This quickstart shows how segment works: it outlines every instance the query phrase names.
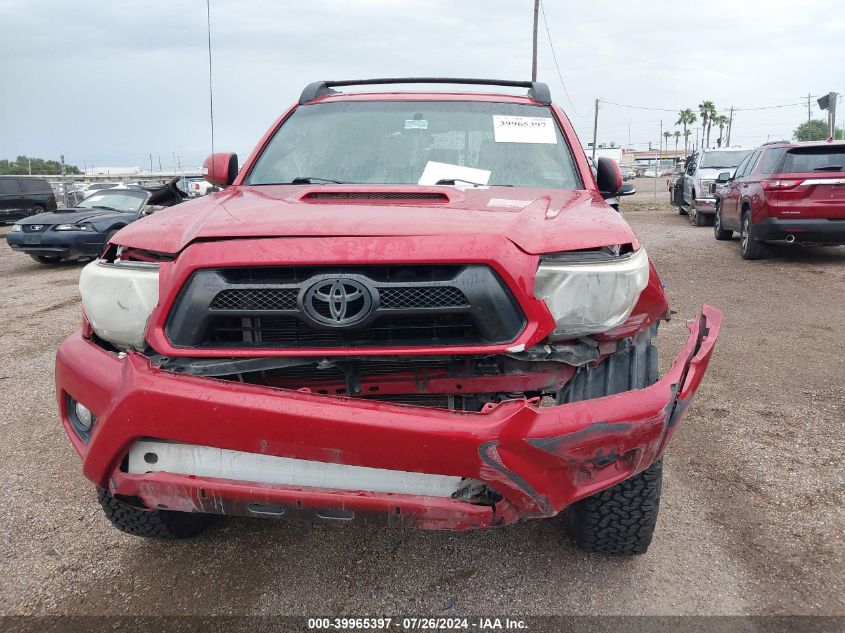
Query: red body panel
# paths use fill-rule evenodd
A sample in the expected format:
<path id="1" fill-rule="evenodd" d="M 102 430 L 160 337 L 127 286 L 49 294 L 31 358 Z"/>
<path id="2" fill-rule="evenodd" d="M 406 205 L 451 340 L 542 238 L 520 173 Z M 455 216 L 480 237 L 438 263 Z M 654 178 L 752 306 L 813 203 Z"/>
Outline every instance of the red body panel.
<path id="1" fill-rule="evenodd" d="M 64 343 L 57 354 L 56 371 L 57 394 L 65 427 L 81 457 L 86 478 L 116 494 L 140 497 L 147 506 L 189 511 L 248 513 L 248 503 L 292 504 L 304 508 L 344 508 L 381 515 L 398 511 L 401 521 L 421 527 L 461 529 L 509 523 L 521 517 L 554 515 L 573 502 L 634 475 L 659 458 L 700 383 L 719 333 L 721 313 L 706 305 L 700 318 L 689 323 L 690 337 L 665 377 L 646 389 L 554 407 L 540 407 L 536 401 L 509 400 L 479 413 L 463 413 L 302 393 L 173 374 L 156 369 L 142 356 L 131 352 L 125 358 L 106 352 L 77 333 Z M 492 508 L 451 500 L 329 490 L 302 489 L 165 474 L 130 475 L 120 470 L 121 461 L 134 440 L 150 438 L 302 459 L 415 472 L 464 476 L 484 481 L 504 497 Z M 76 437 L 67 418 L 65 394 L 87 404 L 98 420 L 87 445 Z"/>

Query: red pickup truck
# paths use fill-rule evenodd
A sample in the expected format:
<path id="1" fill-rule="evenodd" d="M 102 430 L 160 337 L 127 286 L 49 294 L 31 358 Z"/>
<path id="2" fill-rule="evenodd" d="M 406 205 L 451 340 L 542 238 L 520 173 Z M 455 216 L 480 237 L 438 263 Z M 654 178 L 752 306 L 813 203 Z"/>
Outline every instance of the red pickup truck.
<path id="1" fill-rule="evenodd" d="M 556 517 L 581 548 L 615 554 L 645 553 L 655 528 L 661 483 L 661 457 L 702 379 L 718 336 L 721 314 L 709 306 L 688 323 L 689 338 L 660 379 L 654 337 L 669 311 L 662 285 L 640 241 L 607 201 L 625 193 L 617 164 L 600 158 L 595 178 L 573 129 L 543 83 L 425 78 L 316 82 L 275 122 L 240 170 L 235 154 L 214 154 L 205 162 L 206 178 L 226 189 L 146 218 L 120 231 L 80 276 L 84 323 L 57 351 L 56 378 L 60 418 L 108 517 L 121 530 L 143 536 L 174 538 L 195 535 L 216 514 L 365 522 L 459 530 L 507 525 L 521 519 Z M 528 94 L 395 90 L 395 84 L 483 84 L 528 89 Z M 343 93 L 337 87 L 390 83 L 389 92 Z"/>

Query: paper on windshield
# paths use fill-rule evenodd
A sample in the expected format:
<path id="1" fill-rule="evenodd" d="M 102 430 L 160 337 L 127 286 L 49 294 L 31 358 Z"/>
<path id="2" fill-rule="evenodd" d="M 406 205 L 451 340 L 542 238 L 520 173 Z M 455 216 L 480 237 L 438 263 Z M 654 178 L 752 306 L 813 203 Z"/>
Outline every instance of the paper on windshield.
<path id="1" fill-rule="evenodd" d="M 428 161 L 424 170 L 418 182 L 421 185 L 433 185 L 442 180 L 457 180 L 456 184 L 469 183 L 473 183 L 483 185 L 487 185 L 491 172 L 487 170 L 473 168 L 457 165 L 432 161 Z"/>
<path id="2" fill-rule="evenodd" d="M 96 194 L 89 197 L 85 199 L 92 202 L 96 202 L 103 199 L 105 196 L 101 194 Z"/>
<path id="3" fill-rule="evenodd" d="M 533 143 L 556 144 L 557 138 L 553 119 L 548 117 L 530 117 L 493 115 L 494 139 L 496 143 Z"/>

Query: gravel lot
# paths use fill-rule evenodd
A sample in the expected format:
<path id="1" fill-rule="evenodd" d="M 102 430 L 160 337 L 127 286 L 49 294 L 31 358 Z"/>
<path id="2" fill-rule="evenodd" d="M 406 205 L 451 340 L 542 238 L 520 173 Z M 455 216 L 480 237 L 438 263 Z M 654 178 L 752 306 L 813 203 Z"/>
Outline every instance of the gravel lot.
<path id="1" fill-rule="evenodd" d="M 575 551 L 552 521 L 527 523 L 499 530 L 459 534 L 232 519 L 220 522 L 196 541 L 170 543 L 147 541 L 120 534 L 105 518 L 56 417 L 52 370 L 54 349 L 78 326 L 80 311 L 76 284 L 80 265 L 44 267 L 0 244 L 0 429 L 0 541 L 0 614 L 438 614 L 845 614 L 845 478 L 842 451 L 845 441 L 845 248 L 775 250 L 770 260 L 742 262 L 736 242 L 714 242 L 711 229 L 695 229 L 666 205 L 665 178 L 660 180 L 657 210 L 650 209 L 651 182 L 640 180 L 640 194 L 623 202 L 623 211 L 639 234 L 661 274 L 677 317 L 662 327 L 659 342 L 664 370 L 687 335 L 684 320 L 707 302 L 725 311 L 722 335 L 703 386 L 667 454 L 663 500 L 656 538 L 648 555 L 632 559 L 607 558 Z"/>

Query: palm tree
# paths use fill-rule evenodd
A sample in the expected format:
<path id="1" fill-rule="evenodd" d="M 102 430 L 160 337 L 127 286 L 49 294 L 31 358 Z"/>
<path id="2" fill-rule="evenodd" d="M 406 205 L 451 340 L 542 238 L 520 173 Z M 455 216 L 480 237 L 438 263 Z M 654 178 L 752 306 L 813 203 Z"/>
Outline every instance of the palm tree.
<path id="1" fill-rule="evenodd" d="M 677 155 L 679 139 L 680 139 L 681 133 L 679 130 L 675 130 L 673 134 L 673 135 L 675 139 L 675 157 L 677 160 Z"/>
<path id="2" fill-rule="evenodd" d="M 699 112 L 702 119 L 703 132 L 706 133 L 706 147 L 709 148 L 710 129 L 713 117 L 717 115 L 715 106 L 712 101 L 704 101 L 699 104 Z"/>
<path id="3" fill-rule="evenodd" d="M 723 135 L 724 127 L 728 124 L 729 118 L 725 115 L 718 115 L 713 118 L 713 123 L 717 125 L 719 129 L 719 137 L 717 140 L 717 144 L 720 148 L 723 140 L 724 134 Z"/>
<path id="4" fill-rule="evenodd" d="M 688 126 L 696 122 L 696 115 L 691 109 L 687 108 L 679 111 L 679 118 L 675 125 L 682 125 L 684 131 L 685 149 L 684 154 L 687 155 L 688 149 L 688 139 L 689 135 Z"/>

